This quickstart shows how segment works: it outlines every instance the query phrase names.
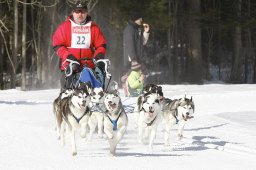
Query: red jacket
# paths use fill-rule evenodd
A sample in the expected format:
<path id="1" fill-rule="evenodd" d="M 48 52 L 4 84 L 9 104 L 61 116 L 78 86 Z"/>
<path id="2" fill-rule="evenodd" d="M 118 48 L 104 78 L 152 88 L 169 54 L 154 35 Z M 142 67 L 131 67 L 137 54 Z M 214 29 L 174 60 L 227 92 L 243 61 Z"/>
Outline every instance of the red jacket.
<path id="1" fill-rule="evenodd" d="M 90 21 L 90 16 L 87 16 L 86 20 L 86 24 L 90 22 L 91 22 L 90 29 L 90 43 L 89 48 L 72 48 L 71 45 L 72 34 L 71 33 L 71 25 L 70 17 L 58 27 L 53 35 L 53 42 L 52 44 L 57 54 L 61 59 L 60 69 L 63 70 L 67 67 L 68 63 L 68 62 L 65 61 L 70 54 L 71 54 L 77 58 L 78 60 L 82 58 L 92 58 L 96 56 L 97 54 L 102 53 L 104 56 L 106 52 L 106 41 L 100 29 L 95 23 Z M 82 67 L 86 65 L 90 67 L 90 68 L 94 68 L 94 63 L 90 60 L 82 60 L 80 61 L 81 67 Z"/>

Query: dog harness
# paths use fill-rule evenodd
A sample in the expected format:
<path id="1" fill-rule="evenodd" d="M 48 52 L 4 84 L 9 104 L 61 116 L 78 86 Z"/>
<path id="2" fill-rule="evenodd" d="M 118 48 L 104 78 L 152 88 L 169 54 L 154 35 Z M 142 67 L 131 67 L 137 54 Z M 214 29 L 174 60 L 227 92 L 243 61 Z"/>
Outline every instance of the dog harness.
<path id="1" fill-rule="evenodd" d="M 144 121 L 144 124 L 145 122 L 147 126 L 151 126 L 155 120 L 157 116 L 157 114 L 154 119 L 150 122 L 148 123 Z M 147 111 L 143 108 L 140 110 L 144 110 L 145 113 Z"/>
<path id="2" fill-rule="evenodd" d="M 147 126 L 151 126 L 155 120 L 157 116 L 157 114 L 154 119 L 150 122 L 149 123 L 145 122 L 147 125 Z"/>
<path id="3" fill-rule="evenodd" d="M 108 118 L 113 125 L 113 130 L 116 131 L 117 129 L 117 122 L 120 117 L 121 113 L 122 113 L 123 109 L 119 109 L 121 110 L 119 111 L 118 116 L 116 120 L 113 120 L 107 115 Z"/>
<path id="4" fill-rule="evenodd" d="M 71 114 L 74 119 L 75 119 L 78 124 L 79 124 L 80 120 L 87 114 L 89 109 L 88 110 L 88 106 L 84 113 L 80 118 L 77 118 L 72 112 Z"/>
<path id="5" fill-rule="evenodd" d="M 106 109 L 104 103 L 95 103 L 99 105 L 94 105 L 90 108 L 91 112 L 96 112 L 96 111 L 101 113 L 105 113 L 106 111 Z"/>

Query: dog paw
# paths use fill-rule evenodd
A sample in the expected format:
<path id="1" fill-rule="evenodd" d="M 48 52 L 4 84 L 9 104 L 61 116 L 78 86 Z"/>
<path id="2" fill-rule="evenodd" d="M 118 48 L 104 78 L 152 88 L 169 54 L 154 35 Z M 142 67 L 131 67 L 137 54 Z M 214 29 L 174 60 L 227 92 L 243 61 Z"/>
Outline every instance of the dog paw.
<path id="1" fill-rule="evenodd" d="M 100 138 L 103 138 L 103 134 L 98 134 L 99 139 Z"/>
<path id="2" fill-rule="evenodd" d="M 109 139 L 113 139 L 114 137 L 114 135 L 112 134 L 108 136 Z"/>
<path id="3" fill-rule="evenodd" d="M 182 140 L 183 136 L 182 134 L 178 134 L 178 139 L 181 140 Z"/>
<path id="4" fill-rule="evenodd" d="M 80 134 L 81 138 L 86 138 L 86 133 L 82 133 Z"/>
<path id="5" fill-rule="evenodd" d="M 164 146 L 165 147 L 170 147 L 170 144 L 169 143 L 165 143 Z"/>

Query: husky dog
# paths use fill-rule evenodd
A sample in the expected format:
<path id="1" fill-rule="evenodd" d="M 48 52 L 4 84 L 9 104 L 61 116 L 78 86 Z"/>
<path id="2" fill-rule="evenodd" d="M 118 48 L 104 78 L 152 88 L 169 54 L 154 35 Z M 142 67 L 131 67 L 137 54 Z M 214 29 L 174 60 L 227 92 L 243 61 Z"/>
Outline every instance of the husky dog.
<path id="1" fill-rule="evenodd" d="M 149 94 L 153 93 L 157 93 L 160 97 L 160 100 L 163 96 L 162 87 L 154 84 L 147 84 L 147 85 L 143 87 L 143 92 L 145 97 L 146 96 Z"/>
<path id="2" fill-rule="evenodd" d="M 165 146 L 169 146 L 170 145 L 169 143 L 170 131 L 173 125 L 178 124 L 178 136 L 180 140 L 183 136 L 183 134 L 184 126 L 188 119 L 194 118 L 193 117 L 193 116 L 195 108 L 194 102 L 191 96 L 191 99 L 189 99 L 185 97 L 184 98 L 172 100 L 170 99 L 164 99 L 162 109 L 162 114 L 164 119 L 166 123 L 165 130 Z"/>
<path id="3" fill-rule="evenodd" d="M 163 96 L 162 87 L 154 84 L 147 84 L 147 85 L 143 87 L 143 94 L 138 97 L 136 105 L 134 111 L 135 118 L 137 126 L 138 126 L 139 114 L 142 108 L 143 102 L 146 96 L 147 96 L 154 93 L 155 94 L 157 94 L 160 101 L 164 98 Z"/>
<path id="4" fill-rule="evenodd" d="M 89 140 L 91 140 L 96 127 L 98 124 L 98 135 L 101 139 L 103 136 L 103 128 L 104 112 L 106 111 L 104 103 L 105 93 L 101 87 L 97 87 L 99 88 L 95 88 L 92 90 L 92 94 L 90 95 L 91 99 L 91 105 L 92 103 L 91 110 L 91 115 L 89 119 L 89 125 L 90 129 Z"/>
<path id="5" fill-rule="evenodd" d="M 115 90 L 114 92 L 107 92 L 105 98 L 104 103 L 106 108 L 106 112 L 104 116 L 104 132 L 106 135 L 108 139 L 110 146 L 110 153 L 113 155 L 115 155 L 117 145 L 122 138 L 126 130 L 128 123 L 128 118 L 122 106 L 121 99 L 117 94 Z"/>
<path id="6" fill-rule="evenodd" d="M 142 110 L 140 112 L 138 124 L 138 139 L 140 143 L 143 143 L 144 142 L 144 138 L 147 138 L 148 136 L 149 142 L 149 146 L 152 150 L 153 146 L 153 144 L 157 131 L 158 126 L 160 123 L 162 119 L 161 114 L 161 107 L 158 95 L 155 93 L 153 93 L 148 95 L 144 98 L 142 106 Z"/>
<path id="7" fill-rule="evenodd" d="M 90 113 L 90 111 L 88 105 L 90 101 L 89 93 L 88 90 L 82 89 L 75 89 L 71 96 L 65 98 L 60 101 L 59 111 L 61 115 L 62 120 L 61 131 L 60 129 L 61 136 L 60 134 L 61 140 L 61 144 L 64 145 L 64 131 L 65 125 L 70 134 L 72 150 L 72 154 L 73 156 L 77 154 L 77 152 L 75 140 L 75 133 L 78 128 L 81 127 L 81 137 L 86 137 L 86 130 Z"/>
<path id="8" fill-rule="evenodd" d="M 73 90 L 71 89 L 65 89 L 65 91 L 64 89 L 54 101 L 53 104 L 53 111 L 56 123 L 56 126 L 57 138 L 60 139 L 60 129 L 62 121 L 62 116 L 60 112 L 60 101 L 65 98 L 71 96 L 71 95 L 73 92 Z"/>

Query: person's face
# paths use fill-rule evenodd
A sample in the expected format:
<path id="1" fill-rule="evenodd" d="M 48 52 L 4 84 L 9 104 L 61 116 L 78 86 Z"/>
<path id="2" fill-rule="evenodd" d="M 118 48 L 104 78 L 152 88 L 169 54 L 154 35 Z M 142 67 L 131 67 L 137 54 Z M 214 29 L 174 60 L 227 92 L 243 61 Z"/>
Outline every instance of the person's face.
<path id="1" fill-rule="evenodd" d="M 139 25 L 142 25 L 142 20 L 143 22 L 142 18 L 138 18 L 140 19 L 135 20 L 135 23 Z"/>
<path id="2" fill-rule="evenodd" d="M 83 10 L 73 10 L 73 12 L 72 12 L 75 23 L 79 24 L 83 23 L 86 18 L 87 14 L 88 14 L 87 11 Z"/>

